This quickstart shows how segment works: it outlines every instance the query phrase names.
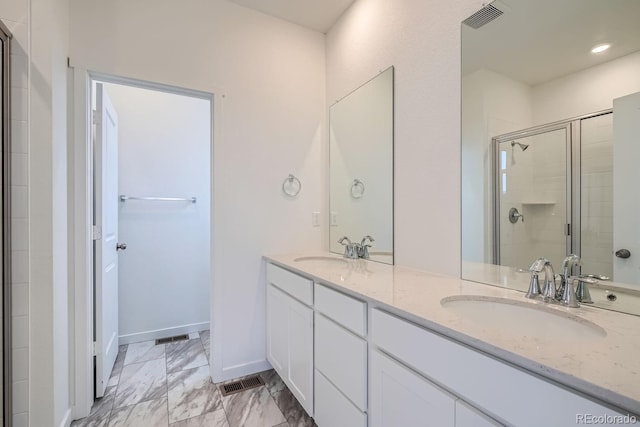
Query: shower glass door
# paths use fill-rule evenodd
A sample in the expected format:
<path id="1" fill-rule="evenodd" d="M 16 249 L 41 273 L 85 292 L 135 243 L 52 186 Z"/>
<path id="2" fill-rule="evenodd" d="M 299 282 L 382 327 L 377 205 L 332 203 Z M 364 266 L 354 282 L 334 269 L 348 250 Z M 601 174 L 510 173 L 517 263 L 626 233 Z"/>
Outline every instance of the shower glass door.
<path id="1" fill-rule="evenodd" d="M 580 139 L 581 143 L 580 174 L 581 186 L 580 223 L 580 253 L 582 261 L 582 273 L 587 274 L 594 274 L 614 278 L 613 263 L 614 226 L 613 169 L 614 156 L 613 133 L 613 113 L 608 113 L 580 120 Z"/>
<path id="2" fill-rule="evenodd" d="M 527 269 L 535 259 L 543 257 L 549 259 L 554 266 L 560 266 L 566 254 L 570 252 L 571 244 L 569 225 L 570 221 L 571 180 L 569 172 L 571 163 L 571 124 L 562 124 L 542 127 L 500 136 L 493 139 L 495 151 L 495 173 L 494 239 L 499 244 L 494 245 L 494 263 L 505 266 Z"/>

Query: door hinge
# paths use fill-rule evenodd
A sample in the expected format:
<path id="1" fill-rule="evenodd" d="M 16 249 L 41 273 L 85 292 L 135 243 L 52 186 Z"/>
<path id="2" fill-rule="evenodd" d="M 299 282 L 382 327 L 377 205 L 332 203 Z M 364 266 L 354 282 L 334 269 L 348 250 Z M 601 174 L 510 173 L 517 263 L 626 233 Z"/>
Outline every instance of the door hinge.
<path id="1" fill-rule="evenodd" d="M 92 356 L 97 356 L 97 350 L 96 352 L 97 346 L 95 340 L 92 344 Z"/>
<path id="2" fill-rule="evenodd" d="M 571 224 L 566 224 L 566 234 L 567 236 L 571 236 Z"/>
<path id="3" fill-rule="evenodd" d="M 92 227 L 92 240 L 100 240 L 102 236 L 102 232 L 101 227 L 94 225 Z"/>

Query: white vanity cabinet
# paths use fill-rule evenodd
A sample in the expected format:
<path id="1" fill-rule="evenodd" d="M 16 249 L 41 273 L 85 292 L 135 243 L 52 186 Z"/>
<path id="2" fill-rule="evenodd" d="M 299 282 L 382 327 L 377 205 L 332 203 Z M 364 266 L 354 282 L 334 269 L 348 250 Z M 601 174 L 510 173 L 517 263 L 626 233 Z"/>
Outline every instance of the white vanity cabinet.
<path id="1" fill-rule="evenodd" d="M 267 358 L 291 391 L 319 427 L 387 427 L 412 426 L 492 427 L 504 425 L 531 426 L 556 426 L 575 425 L 591 416 L 612 420 L 624 419 L 624 415 L 578 392 L 467 345 L 435 331 L 439 326 L 389 305 L 382 305 L 375 297 L 363 296 L 364 301 L 353 295 L 366 295 L 361 289 L 355 294 L 329 281 L 326 285 L 268 262 L 267 267 Z"/>
<path id="2" fill-rule="evenodd" d="M 366 331 L 366 303 L 343 294 L 320 284 L 315 284 L 315 421 L 320 427 L 341 426 L 365 427 L 367 422 L 367 342 L 365 337 Z"/>
<path id="3" fill-rule="evenodd" d="M 267 293 L 266 297 L 267 329 L 267 358 L 273 367 L 309 415 L 313 416 L 313 335 L 314 331 L 313 318 L 313 281 L 271 264 L 267 264 Z"/>
<path id="4" fill-rule="evenodd" d="M 373 344 L 425 377 L 445 387 L 449 392 L 495 418 L 517 426 L 575 425 L 578 414 L 588 414 L 620 416 L 621 414 L 554 384 L 450 340 L 429 330 L 375 308 L 371 315 L 371 335 Z M 460 413 L 460 425 L 475 425 L 473 414 L 460 407 L 455 411 Z M 379 410 L 374 400 L 370 409 L 372 416 Z"/>

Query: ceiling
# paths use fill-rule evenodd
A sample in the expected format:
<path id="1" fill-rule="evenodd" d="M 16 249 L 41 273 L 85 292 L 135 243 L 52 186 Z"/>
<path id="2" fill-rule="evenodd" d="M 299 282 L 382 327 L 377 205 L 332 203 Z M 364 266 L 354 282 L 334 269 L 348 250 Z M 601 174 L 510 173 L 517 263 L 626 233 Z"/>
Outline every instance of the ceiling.
<path id="1" fill-rule="evenodd" d="M 355 0 L 228 0 L 232 2 L 299 25 L 324 33 L 328 31 L 343 13 Z"/>
<path id="2" fill-rule="evenodd" d="M 640 0 L 495 0 L 492 5 L 503 11 L 503 15 L 476 30 L 462 24 L 463 52 L 463 74 L 486 68 L 530 85 L 534 85 L 582 70 L 640 50 Z M 590 52 L 592 47 L 605 41 L 613 46 L 603 54 L 595 55 Z"/>

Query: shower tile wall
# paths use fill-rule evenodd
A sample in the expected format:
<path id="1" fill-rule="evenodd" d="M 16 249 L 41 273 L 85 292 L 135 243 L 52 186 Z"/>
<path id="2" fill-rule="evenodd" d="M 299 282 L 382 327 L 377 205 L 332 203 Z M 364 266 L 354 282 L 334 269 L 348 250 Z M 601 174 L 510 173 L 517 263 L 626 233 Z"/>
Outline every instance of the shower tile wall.
<path id="1" fill-rule="evenodd" d="M 28 228 L 28 155 L 29 51 L 29 21 L 28 17 L 29 0 L 5 0 L 1 2 L 0 18 L 13 34 L 11 57 L 11 94 L 12 98 L 11 127 L 12 137 L 10 150 L 12 169 L 11 173 L 12 269 L 12 311 L 13 403 L 12 411 L 14 427 L 28 426 L 28 377 L 29 317 Z"/>
<path id="2" fill-rule="evenodd" d="M 613 273 L 613 261 L 612 257 L 613 243 L 613 168 L 612 113 L 581 121 L 582 149 L 582 198 L 581 202 L 582 232 L 582 247 L 583 273 L 605 275 L 611 277 Z"/>
<path id="3" fill-rule="evenodd" d="M 566 221 L 566 157 L 565 130 L 560 130 L 517 140 L 530 146 L 525 152 L 517 146 L 512 148 L 509 142 L 501 143 L 501 149 L 505 156 L 501 165 L 506 173 L 506 182 L 501 189 L 500 235 L 501 253 L 501 264 L 521 268 L 528 268 L 532 261 L 541 257 L 549 258 L 555 266 L 560 264 L 565 255 L 566 245 L 564 234 L 564 228 Z M 513 206 L 524 216 L 524 221 L 520 220 L 514 224 L 509 222 L 508 213 Z"/>

